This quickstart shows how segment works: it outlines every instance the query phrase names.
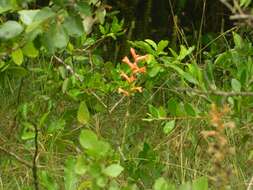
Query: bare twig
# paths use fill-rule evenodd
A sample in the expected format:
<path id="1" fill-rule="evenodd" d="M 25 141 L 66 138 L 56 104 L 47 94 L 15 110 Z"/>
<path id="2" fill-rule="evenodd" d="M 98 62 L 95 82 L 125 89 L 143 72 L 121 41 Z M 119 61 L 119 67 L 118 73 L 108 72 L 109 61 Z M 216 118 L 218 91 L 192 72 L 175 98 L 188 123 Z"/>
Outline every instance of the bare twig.
<path id="1" fill-rule="evenodd" d="M 7 154 L 15 159 L 22 164 L 30 168 L 34 167 L 33 166 L 33 165 L 24 160 L 20 157 L 14 153 L 5 149 L 5 148 L 0 146 L 0 151 L 1 151 Z"/>
<path id="2" fill-rule="evenodd" d="M 32 171 L 33 171 L 34 184 L 35 190 L 39 190 L 39 186 L 37 172 L 37 164 L 36 164 L 38 153 L 38 129 L 36 123 L 34 126 L 35 133 L 34 142 L 35 149 L 33 159 Z"/>
<path id="3" fill-rule="evenodd" d="M 226 1 L 228 0 L 220 0 L 220 2 L 226 6 L 232 13 L 235 13 L 235 10 L 231 4 Z"/>
<path id="4" fill-rule="evenodd" d="M 248 185 L 247 190 L 251 190 L 253 185 L 253 175 Z"/>
<path id="5" fill-rule="evenodd" d="M 173 89 L 167 88 L 162 88 L 165 89 L 172 91 L 183 92 L 188 92 L 200 95 L 209 95 L 226 96 L 253 96 L 253 92 L 236 92 L 230 91 L 232 92 L 221 91 L 217 90 L 217 91 L 214 90 L 204 91 L 196 89 L 186 88 L 177 88 Z"/>
<path id="6" fill-rule="evenodd" d="M 77 77 L 75 78 L 81 82 L 83 82 L 83 81 L 79 74 L 77 74 L 71 66 L 67 64 L 60 58 L 54 55 L 54 57 L 59 63 L 63 64 L 68 71 L 74 76 Z"/>
<path id="7" fill-rule="evenodd" d="M 234 20 L 253 20 L 253 15 L 243 14 L 236 14 L 229 17 L 231 18 L 229 19 Z"/>
<path id="8" fill-rule="evenodd" d="M 117 106 L 124 100 L 126 96 L 122 96 L 122 97 L 119 101 L 115 103 L 113 107 L 110 109 L 109 113 L 112 113 Z"/>

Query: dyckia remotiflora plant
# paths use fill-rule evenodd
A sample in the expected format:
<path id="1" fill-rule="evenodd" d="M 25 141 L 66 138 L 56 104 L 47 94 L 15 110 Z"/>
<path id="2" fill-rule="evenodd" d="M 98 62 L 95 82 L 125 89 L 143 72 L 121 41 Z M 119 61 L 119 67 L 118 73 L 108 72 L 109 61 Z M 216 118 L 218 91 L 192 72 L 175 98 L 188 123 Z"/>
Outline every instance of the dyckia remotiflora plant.
<path id="1" fill-rule="evenodd" d="M 137 91 L 140 92 L 142 92 L 142 87 L 136 86 L 135 85 L 133 82 L 135 82 L 137 79 L 137 75 L 138 73 L 142 74 L 146 72 L 146 67 L 139 67 L 138 64 L 139 62 L 147 59 L 147 55 L 142 56 L 137 54 L 136 53 L 134 48 L 131 48 L 130 51 L 133 58 L 133 62 L 132 63 L 126 55 L 123 59 L 122 58 L 123 63 L 127 64 L 129 66 L 130 70 L 130 76 L 129 76 L 124 72 L 122 71 L 120 75 L 120 76 L 128 82 L 131 87 L 129 91 L 125 90 L 121 88 L 118 89 L 118 92 L 121 93 L 126 96 L 130 96 L 132 92 L 133 93 Z"/>

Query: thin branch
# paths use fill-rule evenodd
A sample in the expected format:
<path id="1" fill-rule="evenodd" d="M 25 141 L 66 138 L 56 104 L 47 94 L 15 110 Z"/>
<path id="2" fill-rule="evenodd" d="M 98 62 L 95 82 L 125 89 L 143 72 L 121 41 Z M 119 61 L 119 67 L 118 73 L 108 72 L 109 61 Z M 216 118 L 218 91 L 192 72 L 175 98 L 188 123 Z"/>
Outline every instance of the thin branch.
<path id="1" fill-rule="evenodd" d="M 54 55 L 53 57 L 60 63 L 64 65 L 67 70 L 74 76 L 77 77 L 75 78 L 81 82 L 83 82 L 83 81 L 80 76 L 81 75 L 77 74 L 71 66 L 67 64 L 60 58 Z"/>
<path id="2" fill-rule="evenodd" d="M 197 89 L 185 88 L 176 88 L 174 89 L 164 88 L 162 89 L 172 90 L 170 91 L 185 92 L 189 92 L 194 93 L 200 95 L 209 95 L 226 96 L 253 96 L 253 92 L 246 92 L 248 91 L 240 92 L 235 92 L 231 91 L 231 92 L 222 91 L 216 90 L 218 91 L 212 90 L 206 91 L 202 91 Z"/>
<path id="3" fill-rule="evenodd" d="M 37 164 L 36 164 L 38 153 L 38 129 L 36 123 L 34 126 L 35 133 L 34 142 L 35 149 L 33 159 L 32 171 L 33 171 L 34 184 L 35 190 L 39 190 L 38 176 L 37 173 Z"/>
<path id="4" fill-rule="evenodd" d="M 118 105 L 124 100 L 126 96 L 122 96 L 122 98 L 117 102 L 115 104 L 109 111 L 110 115 Z"/>
<path id="5" fill-rule="evenodd" d="M 248 20 L 246 19 L 250 20 L 253 20 L 253 15 L 243 14 L 237 14 L 230 16 L 230 19 L 233 20 Z"/>
<path id="6" fill-rule="evenodd" d="M 253 185 L 253 175 L 248 185 L 247 190 L 251 190 Z"/>
<path id="7" fill-rule="evenodd" d="M 33 165 L 24 160 L 20 157 L 14 153 L 7 150 L 3 147 L 0 146 L 0 151 L 1 151 L 7 154 L 15 159 L 22 164 L 30 168 L 33 168 Z"/>
<path id="8" fill-rule="evenodd" d="M 227 0 L 220 0 L 220 2 L 226 6 L 232 13 L 235 13 L 235 10 L 232 5 L 227 2 Z"/>

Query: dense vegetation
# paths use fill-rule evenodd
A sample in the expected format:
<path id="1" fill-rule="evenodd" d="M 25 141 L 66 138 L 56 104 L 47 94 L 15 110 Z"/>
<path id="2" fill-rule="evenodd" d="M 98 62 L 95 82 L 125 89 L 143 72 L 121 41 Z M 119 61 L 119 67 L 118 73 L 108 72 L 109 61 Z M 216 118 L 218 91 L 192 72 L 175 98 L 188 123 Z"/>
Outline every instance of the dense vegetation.
<path id="1" fill-rule="evenodd" d="M 253 48 L 252 44 L 253 2 L 249 0 L 158 0 L 109 0 L 105 1 L 95 0 L 0 0 L 0 190 L 28 190 L 32 189 L 59 190 L 105 189 L 112 190 L 208 190 L 248 190 L 253 189 Z"/>

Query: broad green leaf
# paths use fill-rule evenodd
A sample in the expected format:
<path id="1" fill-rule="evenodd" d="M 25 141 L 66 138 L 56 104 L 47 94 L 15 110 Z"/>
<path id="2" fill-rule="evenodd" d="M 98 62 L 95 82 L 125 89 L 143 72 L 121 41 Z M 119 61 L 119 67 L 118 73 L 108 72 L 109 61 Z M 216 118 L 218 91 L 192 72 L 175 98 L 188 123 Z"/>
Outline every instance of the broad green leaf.
<path id="1" fill-rule="evenodd" d="M 91 16 L 92 15 L 90 5 L 86 2 L 79 2 L 77 3 L 75 8 L 82 14 L 86 16 Z"/>
<path id="2" fill-rule="evenodd" d="M 233 37 L 236 49 L 237 48 L 242 48 L 243 46 L 243 40 L 240 35 L 234 32 L 233 33 Z"/>
<path id="3" fill-rule="evenodd" d="M 149 76 L 153 78 L 154 77 L 160 72 L 161 68 L 160 66 L 156 64 L 156 65 L 153 66 L 149 72 L 148 71 Z"/>
<path id="4" fill-rule="evenodd" d="M 43 22 L 52 17 L 56 15 L 55 14 L 54 12 L 51 8 L 47 7 L 42 8 L 44 9 L 39 10 L 35 16 L 34 14 L 33 21 L 34 22 Z"/>
<path id="5" fill-rule="evenodd" d="M 177 111 L 178 103 L 174 98 L 172 98 L 168 101 L 167 106 L 168 104 L 168 111 L 172 116 L 176 116 Z"/>
<path id="6" fill-rule="evenodd" d="M 19 23 L 15 21 L 10 20 L 6 22 L 0 26 L 0 40 L 8 40 L 12 38 L 16 37 L 20 34 L 21 34 L 23 30 L 23 26 L 19 24 Z"/>
<path id="7" fill-rule="evenodd" d="M 169 187 L 169 186 L 166 180 L 162 177 L 158 178 L 155 182 L 153 189 L 156 190 L 170 190 Z"/>
<path id="8" fill-rule="evenodd" d="M 192 105 L 188 103 L 185 103 L 184 106 L 185 112 L 186 110 L 187 115 L 192 116 L 196 116 L 196 112 Z"/>
<path id="9" fill-rule="evenodd" d="M 76 37 L 78 37 L 84 34 L 84 30 L 81 18 L 78 16 L 69 16 L 64 20 L 64 24 L 63 25 L 69 36 Z"/>
<path id="10" fill-rule="evenodd" d="M 231 82 L 232 89 L 236 92 L 240 92 L 241 90 L 241 83 L 236 79 L 232 79 Z"/>
<path id="11" fill-rule="evenodd" d="M 30 25 L 32 23 L 35 16 L 40 10 L 22 10 L 18 12 L 20 16 L 20 20 L 26 25 Z"/>
<path id="12" fill-rule="evenodd" d="M 180 52 L 178 58 L 177 56 L 177 60 L 182 61 L 185 57 L 189 55 L 194 51 L 195 47 L 191 47 L 187 49 L 184 45 L 180 45 Z"/>
<path id="13" fill-rule="evenodd" d="M 95 133 L 90 130 L 86 129 L 84 129 L 83 131 L 82 129 L 79 139 L 80 143 L 83 148 L 88 149 L 95 149 L 97 147 L 98 139 Z"/>
<path id="14" fill-rule="evenodd" d="M 163 128 L 163 132 L 166 134 L 172 133 L 170 132 L 174 129 L 175 125 L 175 120 L 171 120 L 173 121 L 166 122 L 164 127 Z"/>
<path id="15" fill-rule="evenodd" d="M 96 158 L 99 158 L 107 156 L 111 148 L 109 143 L 108 143 L 104 141 L 97 141 L 95 145 L 93 147 L 88 150 L 87 151 L 88 154 Z"/>
<path id="16" fill-rule="evenodd" d="M 76 190 L 77 188 L 77 177 L 75 173 L 75 159 L 73 158 L 68 158 L 65 163 L 64 172 L 64 184 L 65 190 Z"/>
<path id="17" fill-rule="evenodd" d="M 117 164 L 113 164 L 109 166 L 103 170 L 103 173 L 108 176 L 111 177 L 115 177 L 119 176 L 124 169 L 121 165 Z"/>
<path id="18" fill-rule="evenodd" d="M 83 156 L 79 155 L 81 156 L 78 156 L 75 167 L 75 172 L 80 175 L 82 175 L 86 173 L 88 168 L 87 164 L 86 164 L 84 159 Z"/>
<path id="19" fill-rule="evenodd" d="M 146 42 L 150 45 L 151 45 L 154 50 L 157 50 L 157 45 L 153 40 L 147 39 L 144 41 Z"/>
<path id="20" fill-rule="evenodd" d="M 14 52 L 12 52 L 11 56 L 13 61 L 14 61 L 15 64 L 20 65 L 23 63 L 23 54 L 21 49 L 19 49 L 15 50 Z"/>
<path id="21" fill-rule="evenodd" d="M 56 48 L 65 48 L 67 45 L 69 41 L 69 37 L 68 36 L 64 30 L 62 26 L 56 26 L 52 28 L 50 33 L 51 35 L 51 42 L 54 46 Z"/>
<path id="22" fill-rule="evenodd" d="M 90 118 L 90 114 L 86 104 L 85 101 L 82 101 L 79 106 L 78 112 L 77 114 L 77 118 L 79 122 L 83 124 L 87 124 L 89 122 Z"/>
<path id="23" fill-rule="evenodd" d="M 26 57 L 34 58 L 38 56 L 39 52 L 34 46 L 33 42 L 31 42 L 33 41 L 29 42 L 24 46 L 22 50 L 24 55 L 28 56 Z"/>
<path id="24" fill-rule="evenodd" d="M 169 64 L 168 65 L 168 66 L 178 72 L 181 77 L 185 79 L 189 82 L 194 84 L 198 84 L 198 82 L 191 74 L 184 71 L 179 67 L 175 65 Z"/>
<path id="25" fill-rule="evenodd" d="M 17 5 L 16 0 L 0 0 L 0 14 L 1 14 L 8 11 L 13 10 L 17 8 Z"/>
<path id="26" fill-rule="evenodd" d="M 151 117 L 158 118 L 159 116 L 159 110 L 154 106 L 150 104 L 148 105 L 149 113 L 153 116 Z"/>
<path id="27" fill-rule="evenodd" d="M 192 190 L 208 190 L 208 181 L 206 177 L 203 177 L 199 178 L 193 181 L 192 186 Z"/>
<path id="28" fill-rule="evenodd" d="M 168 46 L 169 42 L 170 41 L 165 40 L 161 40 L 158 44 L 157 50 L 158 52 L 159 53 L 163 51 L 164 51 L 164 49 Z"/>

